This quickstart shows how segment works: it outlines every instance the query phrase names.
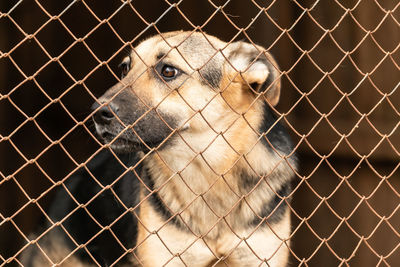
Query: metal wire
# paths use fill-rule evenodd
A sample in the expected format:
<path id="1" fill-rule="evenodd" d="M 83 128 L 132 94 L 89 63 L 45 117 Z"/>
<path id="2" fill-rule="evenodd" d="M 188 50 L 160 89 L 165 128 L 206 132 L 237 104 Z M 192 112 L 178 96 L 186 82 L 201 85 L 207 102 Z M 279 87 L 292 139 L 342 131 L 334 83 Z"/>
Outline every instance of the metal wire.
<path id="1" fill-rule="evenodd" d="M 119 59 L 119 54 L 129 48 L 135 52 L 134 44 L 145 37 L 149 30 L 153 29 L 164 38 L 159 26 L 160 21 L 174 9 L 190 26 L 193 32 L 205 33 L 205 29 L 219 14 L 236 29 L 236 34 L 228 41 L 228 45 L 241 36 L 245 36 L 247 42 L 256 43 L 248 33 L 260 17 L 266 18 L 280 33 L 266 49 L 268 51 L 277 46 L 282 39 L 286 38 L 297 48 L 299 55 L 290 67 L 281 71 L 279 78 L 285 79 L 299 96 L 285 113 L 274 109 L 279 121 L 287 125 L 296 139 L 295 151 L 299 150 L 302 145 L 306 145 L 318 162 L 308 176 L 296 171 L 296 185 L 291 194 L 292 197 L 300 187 L 306 187 L 318 201 L 314 208 L 305 218 L 288 200 L 289 196 L 280 197 L 281 201 L 289 206 L 292 218 L 297 222 L 289 238 L 281 240 L 283 246 L 297 235 L 300 228 L 306 227 L 318 241 L 318 245 L 307 258 L 297 255 L 295 251 L 289 248 L 295 263 L 299 266 L 312 266 L 312 260 L 323 245 L 337 261 L 339 266 L 348 266 L 362 245 L 367 247 L 378 260 L 376 265 L 390 266 L 388 259 L 400 251 L 400 242 L 390 250 L 383 253 L 372 244 L 371 238 L 376 235 L 380 226 L 384 224 L 388 226 L 393 234 L 400 240 L 400 232 L 397 224 L 393 224 L 392 218 L 399 215 L 400 197 L 399 188 L 392 184 L 392 176 L 398 172 L 400 152 L 393 138 L 400 125 L 400 112 L 394 97 L 399 95 L 399 75 L 397 77 L 397 84 L 391 89 L 381 88 L 372 77 L 386 61 L 392 62 L 394 73 L 399 73 L 400 69 L 398 58 L 400 42 L 390 52 L 374 35 L 387 23 L 391 24 L 399 34 L 400 24 L 399 17 L 400 3 L 394 4 L 389 10 L 377 0 L 373 1 L 378 11 L 384 14 L 378 23 L 372 28 L 363 24 L 354 12 L 366 1 L 358 0 L 349 7 L 337 0 L 331 2 L 335 7 L 341 10 L 341 15 L 332 27 L 326 27 L 314 13 L 322 1 L 317 0 L 308 5 L 296 0 L 291 1 L 300 11 L 296 20 L 288 27 L 282 27 L 271 13 L 279 1 L 269 1 L 268 5 L 261 5 L 259 1 L 251 0 L 243 2 L 243 6 L 252 4 L 258 10 L 245 27 L 240 27 L 226 10 L 231 1 L 207 1 L 214 10 L 201 26 L 193 23 L 182 8 L 183 0 L 173 2 L 165 0 L 167 7 L 159 17 L 152 22 L 144 17 L 136 7 L 135 0 L 120 1 L 118 8 L 103 20 L 97 15 L 87 0 L 73 0 L 57 15 L 51 14 L 39 0 L 33 2 L 46 15 L 46 19 L 37 30 L 32 33 L 27 32 L 14 17 L 17 9 L 25 0 L 20 0 L 6 12 L 0 12 L 0 19 L 9 21 L 24 37 L 8 51 L 0 51 L 0 60 L 9 60 L 24 80 L 0 95 L 0 102 L 8 102 L 24 117 L 23 121 L 8 134 L 0 136 L 0 143 L 9 143 L 13 149 L 24 161 L 16 170 L 7 175 L 0 170 L 0 188 L 10 181 L 16 185 L 27 199 L 13 214 L 5 216 L 0 213 L 0 227 L 10 222 L 25 242 L 11 257 L 0 255 L 0 267 L 14 262 L 22 266 L 19 257 L 30 246 L 37 245 L 50 264 L 61 265 L 80 249 L 84 249 L 95 265 L 101 266 L 86 246 L 105 231 L 109 231 L 124 251 L 120 258 L 112 264 L 117 265 L 119 260 L 126 255 L 131 254 L 146 240 L 138 243 L 133 248 L 125 247 L 111 228 L 127 213 L 134 212 L 153 194 L 157 193 L 160 188 L 152 190 L 138 177 L 149 193 L 134 207 L 128 207 L 113 189 L 113 185 L 119 182 L 126 173 L 134 171 L 150 153 L 160 153 L 154 147 L 134 166 L 127 166 L 115 155 L 116 160 L 126 169 L 112 184 L 104 185 L 92 174 L 86 164 L 110 144 L 101 144 L 88 126 L 95 111 L 78 121 L 61 99 L 68 94 L 78 85 L 83 87 L 92 99 L 98 99 L 86 82 L 100 69 L 105 67 L 117 81 L 120 75 L 114 72 L 113 60 Z M 60 262 L 54 263 L 37 241 L 57 227 L 61 228 L 76 247 Z M 55 139 L 36 121 L 52 104 L 59 104 L 72 121 L 74 125 L 59 138 Z M 104 227 L 87 207 L 107 190 L 111 191 L 120 205 L 126 210 L 110 224 Z M 94 235 L 84 244 L 79 244 L 62 224 L 80 209 L 83 209 L 101 230 Z M 53 221 L 39 201 L 58 188 L 63 188 L 76 205 L 61 221 Z M 80 203 L 64 183 L 80 168 L 85 169 L 94 181 L 101 189 L 84 204 Z M 83 162 L 79 163 L 64 145 L 64 140 L 81 127 L 97 143 L 99 148 Z M 38 36 L 51 22 L 58 22 L 74 41 L 60 53 L 54 57 L 40 41 Z M 76 79 L 60 59 L 79 44 L 81 44 L 96 62 L 94 67 L 80 79 Z M 49 102 L 33 115 L 29 115 L 10 97 L 29 82 L 33 82 Z M 13 140 L 16 134 L 29 123 L 33 123 L 48 143 L 34 158 L 27 157 L 21 148 Z M 73 82 L 62 94 L 55 98 L 38 81 L 38 76 L 51 64 L 57 64 Z M 102 60 L 88 43 L 88 38 L 105 24 L 122 44 L 107 60 Z M 54 179 L 40 164 L 38 160 L 55 147 L 59 147 L 75 167 L 60 180 Z M 79 3 L 82 4 L 96 21 L 96 25 L 82 37 L 77 37 L 63 20 L 63 15 Z M 46 61 L 33 74 L 27 74 L 14 58 L 15 51 L 28 42 L 34 42 L 46 56 Z M 14 219 L 21 215 L 31 205 L 36 206 L 51 225 L 32 240 Z M 126 7 L 145 24 L 143 30 L 128 42 L 110 22 Z M 32 165 L 36 166 L 47 179 L 49 185 L 37 198 L 32 198 L 16 176 Z M 321 76 L 312 88 L 306 92 L 303 88 L 299 87 L 291 74 L 302 60 L 308 60 Z M 361 124 L 366 122 L 380 140 L 365 155 L 353 146 L 351 138 Z M 350 181 L 357 169 L 364 164 L 369 167 L 379 181 L 374 190 L 368 195 L 362 194 Z M 364 203 L 379 221 L 368 236 L 359 233 L 349 221 Z M 324 163 L 339 180 L 336 186 L 327 196 L 315 189 L 310 179 Z M 322 206 L 326 206 L 339 222 L 328 237 L 321 236 L 309 222 L 319 211 Z M 305 101 L 319 117 L 305 135 L 287 118 L 296 113 L 297 108 Z M 384 216 L 370 203 L 377 191 L 383 185 L 388 186 L 399 202 L 388 216 Z M 328 38 L 343 55 L 329 71 L 313 58 L 313 53 L 320 48 Z M 322 112 L 312 97 L 315 92 L 324 81 L 328 81 L 340 97 L 328 112 Z M 346 19 L 350 19 L 362 34 L 358 44 L 351 49 L 344 47 L 337 41 L 335 34 Z M 308 140 L 326 122 L 339 139 L 328 153 L 323 153 Z M 331 243 L 344 225 L 358 238 L 357 246 L 344 257 L 336 252 Z M 375 168 L 372 158 L 382 143 L 386 143 L 394 155 L 395 168 L 388 174 L 384 175 Z M 309 19 L 321 33 L 317 40 L 306 49 L 294 36 L 295 27 L 305 19 Z M 371 39 L 383 56 L 370 70 L 359 66 L 358 51 L 367 39 Z M 379 96 L 379 101 L 367 112 L 361 111 L 352 98 L 363 83 L 368 83 Z M 339 71 L 345 61 L 349 62 L 362 78 L 357 85 L 348 92 L 340 86 L 333 76 Z M 346 216 L 341 215 L 330 202 L 339 192 L 343 186 L 348 187 L 358 200 L 352 211 Z M 344 175 L 334 167 L 335 154 L 341 145 L 347 145 L 357 158 L 357 163 L 349 174 Z M 333 115 L 342 103 L 348 103 L 359 118 L 352 128 L 345 132 L 337 127 Z M 397 121 L 390 132 L 381 131 L 370 118 L 381 106 L 385 102 L 395 114 Z M 219 133 L 202 152 L 196 152 L 187 141 L 183 140 L 193 152 L 194 156 L 187 166 L 197 158 L 202 158 L 220 179 L 225 179 L 224 175 L 213 169 L 202 153 L 219 137 L 225 138 L 223 133 Z M 218 216 L 201 194 L 197 194 L 195 199 L 179 213 L 175 214 L 158 230 L 152 233 L 160 238 L 161 242 L 169 249 L 158 233 L 174 217 L 179 217 L 196 199 L 202 199 L 213 213 Z M 198 235 L 187 225 L 190 232 L 196 237 L 192 244 L 201 239 L 208 246 L 202 235 Z M 238 200 L 230 211 L 244 201 L 248 204 L 245 196 L 238 196 Z M 246 155 L 242 155 L 231 146 L 240 159 L 247 161 Z M 276 166 L 286 161 L 292 155 L 286 155 Z M 147 111 L 142 117 L 157 108 L 149 106 Z M 178 129 L 171 129 L 171 136 L 179 133 Z M 171 255 L 170 261 L 179 256 L 170 251 Z M 226 219 L 220 216 L 214 226 Z M 128 130 L 133 125 L 125 125 L 125 129 L 119 135 Z M 173 173 L 185 182 L 180 173 Z M 214 254 L 218 262 L 225 261 Z M 242 240 L 232 250 L 247 240 Z M 180 258 L 187 267 L 191 265 Z M 200 110 L 193 115 L 202 115 Z M 166 167 L 172 170 L 164 160 Z M 163 117 L 158 117 L 167 124 Z M 260 182 L 264 179 L 259 174 Z M 254 232 L 258 229 L 259 225 L 254 228 Z M 229 229 L 235 234 L 234 228 Z M 171 177 L 161 187 L 169 182 Z"/>

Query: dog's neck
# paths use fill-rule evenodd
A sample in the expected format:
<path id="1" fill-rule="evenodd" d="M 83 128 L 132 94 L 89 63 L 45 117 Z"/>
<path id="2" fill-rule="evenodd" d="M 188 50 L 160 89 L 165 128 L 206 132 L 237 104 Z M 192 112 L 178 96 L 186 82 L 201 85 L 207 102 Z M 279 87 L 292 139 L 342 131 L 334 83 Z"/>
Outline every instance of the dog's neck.
<path id="1" fill-rule="evenodd" d="M 171 141 L 173 143 L 158 151 L 154 151 L 144 159 L 144 166 L 151 182 L 151 194 L 157 195 L 173 214 L 184 210 L 181 215 L 185 221 L 194 220 L 204 221 L 200 225 L 209 225 L 205 221 L 215 223 L 218 217 L 225 216 L 234 206 L 238 209 L 232 215 L 239 212 L 243 218 L 252 218 L 254 212 L 248 210 L 248 205 L 239 205 L 240 199 L 246 195 L 247 202 L 252 204 L 252 209 L 261 211 L 266 202 L 270 201 L 276 196 L 274 192 L 279 191 L 281 182 L 286 183 L 293 174 L 287 159 L 276 150 L 269 148 L 254 129 L 248 126 L 250 117 L 237 120 L 225 133 L 216 133 L 211 131 L 206 134 L 190 135 L 183 134 L 176 139 Z M 288 176 L 287 181 L 273 182 L 272 179 L 282 179 Z M 260 120 L 252 123 L 261 127 L 261 118 L 253 117 Z M 203 205 L 205 200 L 208 205 Z M 181 138 L 186 138 L 184 142 Z"/>

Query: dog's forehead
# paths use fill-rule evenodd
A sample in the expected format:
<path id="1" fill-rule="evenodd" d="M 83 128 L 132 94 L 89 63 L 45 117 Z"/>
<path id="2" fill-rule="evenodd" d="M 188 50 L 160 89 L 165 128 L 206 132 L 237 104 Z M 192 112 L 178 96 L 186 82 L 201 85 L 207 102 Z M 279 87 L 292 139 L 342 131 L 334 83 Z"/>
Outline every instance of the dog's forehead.
<path id="1" fill-rule="evenodd" d="M 154 36 L 144 41 L 137 46 L 133 52 L 133 57 L 139 57 L 147 64 L 151 65 L 154 59 L 158 59 L 162 56 L 168 56 L 182 59 L 194 67 L 199 68 L 206 63 L 217 54 L 219 49 L 223 49 L 226 45 L 226 43 L 214 37 L 202 33 L 192 32 L 178 32 L 174 33 L 168 33 Z"/>

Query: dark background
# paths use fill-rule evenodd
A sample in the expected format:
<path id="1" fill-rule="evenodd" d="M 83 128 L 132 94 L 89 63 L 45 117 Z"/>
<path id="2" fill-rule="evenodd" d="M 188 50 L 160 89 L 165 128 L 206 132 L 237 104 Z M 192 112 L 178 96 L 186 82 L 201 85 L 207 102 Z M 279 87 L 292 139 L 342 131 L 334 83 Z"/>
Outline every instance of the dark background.
<path id="1" fill-rule="evenodd" d="M 0 1 L 0 266 L 9 263 L 16 266 L 15 257 L 25 243 L 21 232 L 27 235 L 35 228 L 58 188 L 53 184 L 62 179 L 84 162 L 100 147 L 90 133 L 89 106 L 108 88 L 117 82 L 119 61 L 129 52 L 129 41 L 134 44 L 155 33 L 180 29 L 191 30 L 197 27 L 226 41 L 249 38 L 269 49 L 276 58 L 284 74 L 281 101 L 277 108 L 279 112 L 284 113 L 288 128 L 296 144 L 300 159 L 300 171 L 296 178 L 292 209 L 293 229 L 291 266 L 397 266 L 400 261 L 400 108 L 400 47 L 400 8 L 397 0 L 373 1 L 310 1 L 252 1 L 248 0 L 180 1 L 176 7 L 165 1 L 134 1 L 122 6 L 123 0 L 75 1 L 25 0 L 16 6 L 17 1 Z M 241 28 L 246 28 L 245 33 L 237 34 Z"/>

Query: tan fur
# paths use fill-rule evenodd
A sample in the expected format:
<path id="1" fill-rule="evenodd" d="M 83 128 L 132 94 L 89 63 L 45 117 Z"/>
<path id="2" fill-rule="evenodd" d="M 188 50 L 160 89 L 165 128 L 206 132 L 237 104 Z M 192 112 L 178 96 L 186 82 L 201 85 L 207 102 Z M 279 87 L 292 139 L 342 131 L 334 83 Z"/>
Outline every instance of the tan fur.
<path id="1" fill-rule="evenodd" d="M 39 244 L 43 252 L 39 249 L 37 244 L 32 244 L 26 249 L 22 255 L 21 262 L 25 265 L 30 264 L 35 267 L 50 266 L 55 265 L 65 267 L 84 267 L 93 266 L 93 265 L 84 263 L 79 260 L 75 255 L 67 256 L 72 252 L 65 244 L 63 239 L 58 231 L 53 231 L 39 240 Z"/>
<path id="2" fill-rule="evenodd" d="M 287 183 L 293 174 L 291 162 L 278 152 L 268 149 L 262 144 L 258 130 L 264 118 L 263 109 L 267 102 L 276 106 L 280 93 L 280 81 L 276 61 L 258 45 L 255 58 L 263 57 L 267 59 L 267 66 L 260 63 L 248 64 L 240 53 L 249 51 L 252 45 L 241 42 L 228 44 L 214 37 L 200 33 L 184 32 L 173 32 L 146 39 L 131 52 L 131 68 L 128 75 L 99 99 L 100 103 L 108 104 L 123 91 L 127 92 L 149 109 L 154 107 L 160 114 L 173 117 L 177 122 L 176 132 L 167 145 L 163 146 L 147 155 L 142 161 L 154 183 L 155 192 L 149 192 L 145 186 L 141 186 L 137 246 L 136 250 L 140 261 L 145 266 L 277 266 L 286 266 L 289 251 L 290 213 L 288 208 L 279 223 L 270 225 L 266 223 L 256 229 L 248 224 L 261 213 L 266 202 L 272 201 L 282 184 Z M 180 78 L 163 84 L 154 74 L 159 55 L 164 55 L 161 60 L 178 68 L 186 74 Z M 151 203 L 149 194 L 157 194 L 173 216 L 181 225 L 180 229 L 172 219 L 166 221 Z M 203 76 L 214 69 L 222 71 L 218 88 L 212 88 L 204 82 Z M 243 171 L 262 179 L 255 188 L 244 188 L 239 177 Z M 271 77 L 275 77 L 266 92 L 259 93 L 257 88 L 251 89 L 250 84 L 261 83 Z M 226 62 L 230 56 L 233 62 Z"/>
<path id="3" fill-rule="evenodd" d="M 181 133 L 182 139 L 178 138 L 170 149 L 166 148 L 150 155 L 145 161 L 155 182 L 155 188 L 159 188 L 159 194 L 173 214 L 178 212 L 184 222 L 191 222 L 189 233 L 183 232 L 172 225 L 163 221 L 150 205 L 141 206 L 141 222 L 145 227 L 139 227 L 139 240 L 138 253 L 147 266 L 161 266 L 168 261 L 168 266 L 208 266 L 215 262 L 216 257 L 228 257 L 225 263 L 229 266 L 259 266 L 261 262 L 246 245 L 237 238 L 236 234 L 246 238 L 260 258 L 272 258 L 268 262 L 269 266 L 285 266 L 288 252 L 287 244 L 278 239 L 270 230 L 258 230 L 252 234 L 254 229 L 248 229 L 241 223 L 254 217 L 254 212 L 259 213 L 263 201 L 274 196 L 266 183 L 262 183 L 246 197 L 248 205 L 241 199 L 246 192 L 237 184 L 237 169 L 250 169 L 249 165 L 258 173 L 282 172 L 284 179 L 292 174 L 285 161 L 277 154 L 269 152 L 258 140 L 258 134 L 254 131 L 263 119 L 260 117 L 263 99 L 255 100 L 254 96 L 241 80 L 232 78 L 232 73 L 225 73 L 220 87 L 221 93 L 210 90 L 199 84 L 193 77 L 184 83 L 177 91 L 181 94 L 172 93 L 165 98 L 156 89 L 150 90 L 146 87 L 146 99 L 152 98 L 154 104 L 162 111 L 181 115 L 183 123 L 189 123 L 189 129 Z M 289 214 L 286 214 L 282 224 L 273 227 L 283 240 L 289 236 L 290 231 Z M 175 64 L 181 68 L 188 67 L 181 55 L 172 50 L 168 55 Z M 183 37 L 178 35 L 168 40 L 173 46 L 182 41 Z M 281 184 L 276 181 L 272 181 L 271 187 L 277 190 Z M 144 47 L 139 46 L 138 53 L 150 53 Z M 224 47 L 217 39 L 215 46 Z M 189 63 L 200 66 L 204 62 Z M 166 46 L 162 40 L 157 46 Z M 276 104 L 276 95 L 270 100 Z M 172 112 L 171 107 L 180 109 Z M 271 160 L 265 162 L 265 157 Z M 235 235 L 231 229 L 235 229 Z"/>

